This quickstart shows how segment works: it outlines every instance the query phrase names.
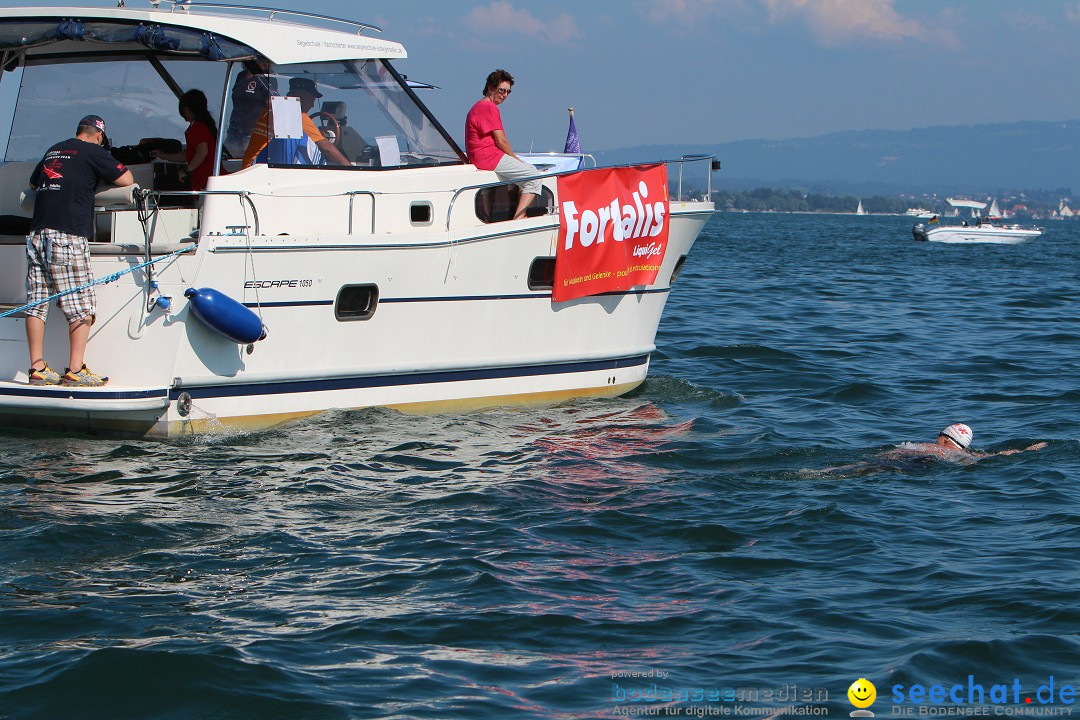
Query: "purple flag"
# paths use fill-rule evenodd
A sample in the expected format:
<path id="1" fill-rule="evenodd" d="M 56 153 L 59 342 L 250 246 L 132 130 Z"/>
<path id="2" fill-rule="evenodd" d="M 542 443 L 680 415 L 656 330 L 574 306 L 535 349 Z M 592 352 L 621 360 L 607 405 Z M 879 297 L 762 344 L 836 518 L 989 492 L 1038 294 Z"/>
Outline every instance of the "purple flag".
<path id="1" fill-rule="evenodd" d="M 573 115 L 571 113 L 569 126 L 563 153 L 581 153 L 580 142 Z"/>

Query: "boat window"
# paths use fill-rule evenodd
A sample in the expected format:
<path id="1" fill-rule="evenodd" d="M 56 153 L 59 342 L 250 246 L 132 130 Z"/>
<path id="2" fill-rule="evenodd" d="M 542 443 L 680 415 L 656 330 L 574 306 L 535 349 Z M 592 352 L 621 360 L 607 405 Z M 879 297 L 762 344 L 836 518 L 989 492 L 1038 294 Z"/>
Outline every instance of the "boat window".
<path id="1" fill-rule="evenodd" d="M 266 75 L 257 78 L 279 95 L 287 95 L 295 80 L 301 79 L 313 83 L 319 95 L 311 108 L 301 107 L 312 119 L 316 128 L 325 139 L 331 140 L 352 166 L 370 169 L 382 169 L 408 166 L 462 163 L 463 158 L 455 143 L 418 100 L 413 92 L 402 85 L 407 82 L 393 71 L 389 64 L 382 60 L 354 61 L 349 60 L 269 66 Z M 234 104 L 226 114 L 250 113 L 250 109 Z M 308 164 L 309 158 L 296 155 L 291 164 Z M 269 93 L 259 91 L 260 103 L 268 104 Z"/>
<path id="2" fill-rule="evenodd" d="M 340 289 L 335 304 L 335 318 L 340 321 L 347 321 L 368 320 L 373 316 L 378 305 L 379 295 L 378 286 L 373 284 L 346 285 Z"/>
<path id="3" fill-rule="evenodd" d="M 475 211 L 478 219 L 485 223 L 501 222 L 512 219 L 517 206 L 519 190 L 513 183 L 479 189 L 475 197 Z M 544 214 L 554 205 L 554 199 L 552 191 L 546 185 L 527 210 L 527 215 L 531 217 Z"/>
<path id="4" fill-rule="evenodd" d="M 554 286 L 555 257 L 540 257 L 534 259 L 530 267 L 528 278 L 528 288 L 531 290 L 552 290 Z"/>
<path id="5" fill-rule="evenodd" d="M 433 221 L 433 210 L 431 202 L 427 201 L 417 201 L 410 204 L 410 218 L 411 224 L 424 226 L 431 225 Z"/>
<path id="6" fill-rule="evenodd" d="M 227 64 L 185 59 L 165 60 L 154 66 L 144 53 L 117 54 L 91 63 L 85 57 L 70 63 L 61 58 L 31 62 L 23 69 L 19 93 L 5 157 L 6 161 L 38 161 L 52 144 L 74 136 L 78 120 L 89 114 L 100 115 L 106 122 L 108 136 L 113 147 L 136 145 L 144 138 L 168 138 L 182 141 L 187 124 L 177 112 L 178 94 L 190 89 L 201 89 L 208 97 L 211 114 L 217 117 Z"/>

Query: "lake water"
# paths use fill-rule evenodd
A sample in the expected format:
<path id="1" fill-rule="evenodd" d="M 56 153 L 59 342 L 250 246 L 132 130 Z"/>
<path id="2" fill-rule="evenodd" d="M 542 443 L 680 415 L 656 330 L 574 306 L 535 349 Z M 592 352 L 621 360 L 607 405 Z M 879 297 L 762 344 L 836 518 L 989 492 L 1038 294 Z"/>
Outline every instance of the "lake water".
<path id="1" fill-rule="evenodd" d="M 544 408 L 415 418 L 384 410 L 329 413 L 272 431 L 178 442 L 122 441 L 11 432 L 0 435 L 0 718 L 594 718 L 632 710 L 698 717 L 782 711 L 847 718 L 849 685 L 863 677 L 877 686 L 876 717 L 920 712 L 910 686 L 954 686 L 1009 687 L 1002 713 L 1072 709 L 1063 686 L 1080 687 L 1080 321 L 1080 222 L 1052 222 L 1043 237 L 1023 246 L 959 246 L 913 242 L 908 218 L 720 214 L 711 220 L 671 294 L 648 381 L 630 396 Z M 960 420 L 973 426 L 975 448 L 992 452 L 1046 442 L 1046 449 L 970 462 L 879 457 L 902 442 L 933 441 L 940 428 Z"/>

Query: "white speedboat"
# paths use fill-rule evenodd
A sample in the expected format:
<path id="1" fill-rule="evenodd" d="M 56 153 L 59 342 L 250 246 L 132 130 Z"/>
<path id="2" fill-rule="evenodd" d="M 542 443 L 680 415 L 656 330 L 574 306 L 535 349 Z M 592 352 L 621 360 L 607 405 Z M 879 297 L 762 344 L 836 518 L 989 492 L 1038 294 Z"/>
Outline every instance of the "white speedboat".
<path id="1" fill-rule="evenodd" d="M 232 425 L 260 427 L 330 409 L 387 406 L 422 412 L 562 401 L 568 397 L 624 394 L 644 381 L 668 293 L 714 204 L 669 197 L 665 165 L 543 173 L 544 190 L 525 219 L 509 220 L 518 190 L 467 163 L 461 150 L 391 63 L 407 55 L 400 44 L 370 36 L 373 26 L 304 13 L 210 4 L 153 1 L 150 8 L 0 8 L 1 86 L 18 88 L 0 186 L 0 424 L 121 434 L 170 436 Z M 99 301 L 87 352 L 89 367 L 112 378 L 102 389 L 28 386 L 25 332 L 25 234 L 30 213 L 20 199 L 33 167 L 50 145 L 73 135 L 78 118 L 91 113 L 105 117 L 112 144 L 122 146 L 139 188 L 105 190 L 98 195 L 91 259 Z M 244 169 L 220 140 L 215 153 L 226 169 L 198 193 L 178 189 L 165 162 L 140 163 L 140 138 L 181 138 L 185 123 L 172 112 L 182 91 L 198 87 L 210 98 L 223 139 L 235 118 L 234 90 L 254 81 L 284 93 L 290 77 L 313 80 L 323 98 L 313 114 L 349 160 L 350 166 L 292 165 L 299 121 L 286 98 L 270 100 L 278 154 Z M 46 331 L 46 360 L 61 368 L 67 355 L 67 323 L 54 305 Z M 632 259 L 613 270 L 578 270 L 570 258 L 615 247 Z M 698 167 L 705 181 L 719 163 L 697 157 L 673 165 L 680 177 Z M 624 188 L 596 202 L 601 177 Z"/>
<path id="2" fill-rule="evenodd" d="M 986 207 L 986 203 L 976 201 L 948 198 L 947 202 L 958 211 L 962 208 L 970 210 L 972 214 L 971 220 L 962 220 L 960 224 L 942 224 L 933 216 L 928 223 L 917 223 L 912 230 L 914 240 L 960 244 L 977 243 L 1018 244 L 1040 236 L 1043 232 L 1043 228 L 1002 222 L 1002 218 L 983 216 L 977 214 Z"/>

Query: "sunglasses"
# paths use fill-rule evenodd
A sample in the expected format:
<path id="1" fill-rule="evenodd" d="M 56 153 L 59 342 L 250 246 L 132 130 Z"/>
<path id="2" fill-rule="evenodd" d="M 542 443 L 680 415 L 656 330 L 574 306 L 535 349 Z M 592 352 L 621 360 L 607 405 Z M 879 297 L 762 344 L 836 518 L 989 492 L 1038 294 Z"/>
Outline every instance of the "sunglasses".
<path id="1" fill-rule="evenodd" d="M 496 88 L 496 92 L 500 94 L 505 96 L 510 94 L 512 91 L 512 89 L 506 88 Z"/>

